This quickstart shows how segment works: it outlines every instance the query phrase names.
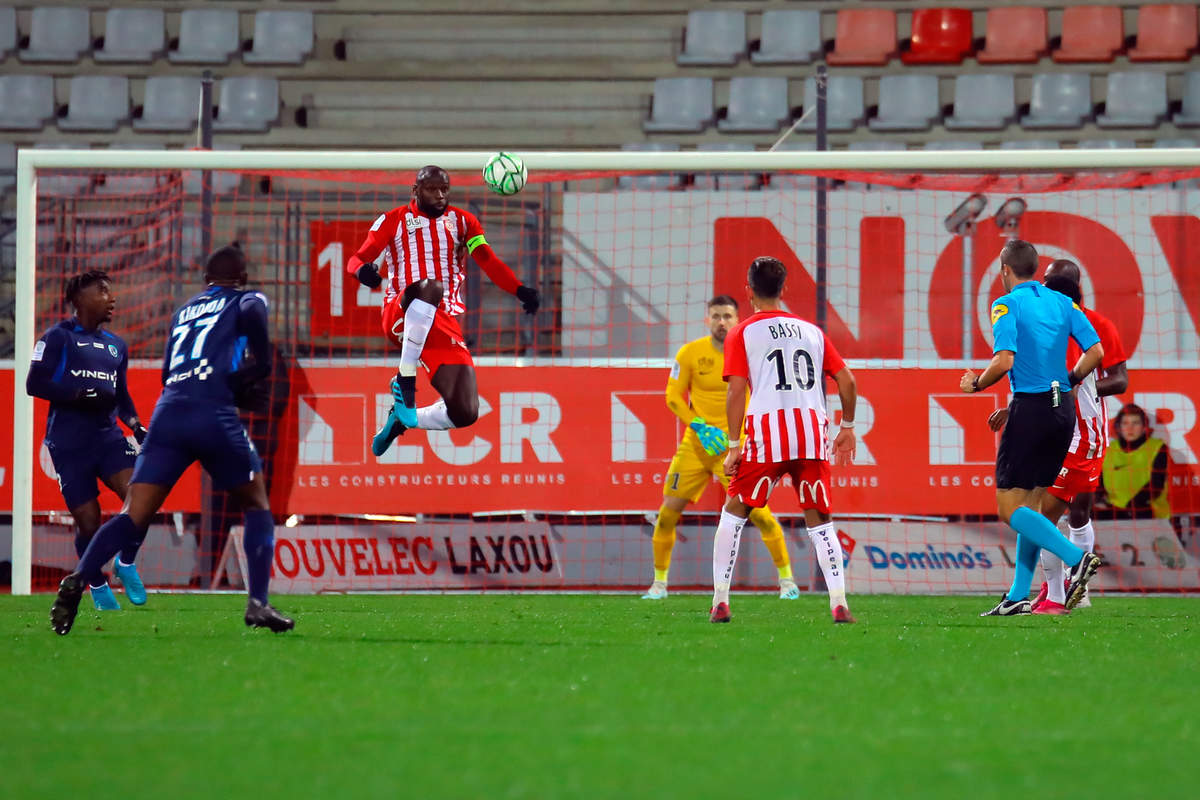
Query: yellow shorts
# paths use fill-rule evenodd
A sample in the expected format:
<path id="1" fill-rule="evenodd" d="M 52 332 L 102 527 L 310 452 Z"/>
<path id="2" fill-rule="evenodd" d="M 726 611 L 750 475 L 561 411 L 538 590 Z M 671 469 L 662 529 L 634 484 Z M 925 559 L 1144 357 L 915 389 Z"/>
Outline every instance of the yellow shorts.
<path id="1" fill-rule="evenodd" d="M 724 471 L 724 455 L 711 456 L 704 451 L 695 435 L 689 431 L 681 440 L 665 476 L 663 496 L 683 498 L 694 504 L 699 500 L 707 486 L 716 478 L 724 488 L 728 488 L 729 480 Z"/>

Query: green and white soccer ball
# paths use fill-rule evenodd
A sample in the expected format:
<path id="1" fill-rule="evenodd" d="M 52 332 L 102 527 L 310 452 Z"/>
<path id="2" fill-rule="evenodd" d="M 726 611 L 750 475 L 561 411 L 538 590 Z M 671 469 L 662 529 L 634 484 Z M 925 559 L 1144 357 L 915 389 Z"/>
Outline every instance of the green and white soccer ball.
<path id="1" fill-rule="evenodd" d="M 528 176 L 528 172 L 521 158 L 512 153 L 500 152 L 490 158 L 483 169 L 483 179 L 491 190 L 501 195 L 508 196 L 516 194 L 525 186 Z"/>

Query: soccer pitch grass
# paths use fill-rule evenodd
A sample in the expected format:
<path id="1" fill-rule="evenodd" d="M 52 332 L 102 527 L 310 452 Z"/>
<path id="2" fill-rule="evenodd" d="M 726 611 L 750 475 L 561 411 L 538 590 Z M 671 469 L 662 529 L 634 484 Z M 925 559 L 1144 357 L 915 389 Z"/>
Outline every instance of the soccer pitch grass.
<path id="1" fill-rule="evenodd" d="M 241 596 L 152 595 L 147 607 L 100 615 L 86 603 L 71 635 L 58 638 L 48 628 L 50 596 L 0 597 L 5 682 L 0 697 L 0 796 L 18 798 L 111 793 L 123 797 L 481 797 L 819 797 L 844 798 L 1195 797 L 1200 791 L 1195 749 L 1200 737 L 1200 598 L 1103 597 L 1071 617 L 978 618 L 995 598 L 852 597 L 859 625 L 832 626 L 824 597 L 807 596 L 795 602 L 734 594 L 732 625 L 709 624 L 706 596 L 674 596 L 658 604 L 626 596 L 491 595 L 279 597 L 276 603 L 298 620 L 294 633 L 278 635 L 243 628 Z"/>

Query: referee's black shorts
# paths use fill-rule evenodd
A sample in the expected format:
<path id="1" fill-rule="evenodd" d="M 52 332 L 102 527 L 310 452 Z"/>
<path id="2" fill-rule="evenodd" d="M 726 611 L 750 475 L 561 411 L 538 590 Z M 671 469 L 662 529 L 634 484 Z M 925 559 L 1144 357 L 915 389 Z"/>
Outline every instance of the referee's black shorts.
<path id="1" fill-rule="evenodd" d="M 1053 407 L 1052 392 L 1039 393 L 1015 393 L 1009 408 L 1009 416 L 1001 437 L 996 462 L 996 485 L 998 489 L 1049 487 L 1053 484 L 1061 468 L 1073 437 L 1075 422 L 1075 399 L 1073 393 L 1062 393 L 1058 407 Z"/>

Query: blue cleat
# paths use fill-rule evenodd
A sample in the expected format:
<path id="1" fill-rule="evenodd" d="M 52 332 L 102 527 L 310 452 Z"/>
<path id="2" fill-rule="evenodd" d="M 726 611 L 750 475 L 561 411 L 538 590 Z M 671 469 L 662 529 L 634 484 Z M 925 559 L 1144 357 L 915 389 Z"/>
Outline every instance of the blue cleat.
<path id="1" fill-rule="evenodd" d="M 371 448 L 374 455 L 379 458 L 387 451 L 393 441 L 409 427 L 405 425 L 396 417 L 396 407 L 390 410 L 382 426 L 372 440 Z"/>
<path id="2" fill-rule="evenodd" d="M 800 598 L 800 592 L 797 585 L 793 579 L 781 579 L 779 582 L 779 598 L 786 600 L 796 600 Z"/>
<path id="3" fill-rule="evenodd" d="M 120 606 L 110 586 L 106 583 L 101 587 L 90 587 L 92 597 L 96 610 L 101 611 L 120 611 Z"/>
<path id="4" fill-rule="evenodd" d="M 145 604 L 147 600 L 147 594 L 135 564 L 124 565 L 118 557 L 114 562 L 114 572 L 124 588 L 127 597 L 132 604 L 140 606 Z"/>
<path id="5" fill-rule="evenodd" d="M 390 385 L 391 392 L 394 400 L 393 413 L 399 423 L 407 429 L 415 429 L 418 425 L 415 407 L 415 400 L 413 406 L 409 406 L 397 378 L 393 378 Z"/>

